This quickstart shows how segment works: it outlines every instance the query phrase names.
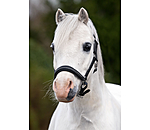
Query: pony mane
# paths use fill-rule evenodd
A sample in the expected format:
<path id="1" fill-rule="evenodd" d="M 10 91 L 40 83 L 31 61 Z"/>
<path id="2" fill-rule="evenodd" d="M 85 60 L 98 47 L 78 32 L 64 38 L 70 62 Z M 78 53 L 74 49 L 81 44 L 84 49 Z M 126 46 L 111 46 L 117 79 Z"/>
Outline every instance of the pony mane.
<path id="1" fill-rule="evenodd" d="M 76 14 L 69 13 L 65 13 L 66 17 L 63 21 L 58 24 L 58 26 L 55 31 L 55 38 L 54 40 L 56 41 L 52 41 L 55 43 L 56 42 L 58 43 L 56 47 L 59 48 L 60 46 L 59 42 L 60 43 L 65 43 L 63 44 L 68 43 L 65 41 L 68 41 L 72 32 L 77 28 L 80 23 L 81 25 L 81 23 L 78 19 L 78 15 Z M 104 81 L 104 70 L 102 56 L 100 46 L 98 46 L 98 52 L 97 50 L 98 56 L 98 67 L 100 71 L 99 76 L 102 82 L 103 79 Z M 87 24 L 87 26 L 91 32 L 91 34 L 95 36 L 95 38 L 99 44 L 100 44 L 97 32 L 91 20 L 90 21 L 90 17 Z M 57 33 L 58 32 L 60 33 Z"/>
<path id="2" fill-rule="evenodd" d="M 104 80 L 104 71 L 103 62 L 102 55 L 101 51 L 100 44 L 97 32 L 95 28 L 95 27 L 90 19 L 89 20 L 87 24 L 87 25 L 90 29 L 91 33 L 95 36 L 95 38 L 99 44 L 97 53 L 99 54 L 97 54 L 98 58 L 98 67 L 100 70 L 99 76 L 101 81 L 103 82 Z"/>

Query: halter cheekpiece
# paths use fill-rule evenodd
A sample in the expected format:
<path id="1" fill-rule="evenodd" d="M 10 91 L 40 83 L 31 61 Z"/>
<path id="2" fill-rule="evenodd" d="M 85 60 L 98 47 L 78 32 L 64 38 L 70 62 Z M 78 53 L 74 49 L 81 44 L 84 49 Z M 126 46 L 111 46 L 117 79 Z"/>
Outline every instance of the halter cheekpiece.
<path id="1" fill-rule="evenodd" d="M 87 79 L 88 75 L 91 70 L 93 66 L 94 65 L 94 69 L 95 68 L 93 72 L 94 74 L 97 70 L 97 61 L 98 63 L 97 54 L 97 50 L 98 42 L 96 40 L 95 35 L 93 35 L 94 39 L 93 53 L 94 55 L 91 63 L 89 67 L 84 76 L 78 71 L 72 67 L 70 66 L 66 66 L 68 65 L 61 66 L 55 70 L 54 75 L 54 79 L 56 78 L 57 74 L 63 71 L 67 71 L 73 74 L 79 79 L 83 82 L 82 83 L 79 91 L 78 92 L 77 96 L 83 96 L 87 93 L 90 92 L 90 89 L 88 89 L 86 90 L 87 86 L 88 87 Z M 94 64 L 95 63 L 95 66 Z"/>

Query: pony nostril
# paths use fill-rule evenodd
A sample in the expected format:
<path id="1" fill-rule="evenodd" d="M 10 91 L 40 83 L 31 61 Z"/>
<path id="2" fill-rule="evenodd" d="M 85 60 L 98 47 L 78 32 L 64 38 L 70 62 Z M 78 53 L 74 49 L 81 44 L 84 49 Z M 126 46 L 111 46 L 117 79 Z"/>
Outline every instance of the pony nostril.
<path id="1" fill-rule="evenodd" d="M 72 81 L 70 79 L 66 79 L 68 80 L 66 81 L 61 82 L 57 80 L 54 81 L 53 85 L 53 89 L 54 91 L 63 90 L 61 89 L 69 90 L 71 87 L 73 89 L 74 86 Z"/>
<path id="2" fill-rule="evenodd" d="M 68 88 L 71 88 L 73 83 L 74 82 L 70 81 L 69 82 Z"/>
<path id="3" fill-rule="evenodd" d="M 70 81 L 69 86 L 71 86 L 72 82 L 73 81 Z"/>
<path id="4" fill-rule="evenodd" d="M 54 86 L 57 90 L 56 80 L 54 83 Z"/>

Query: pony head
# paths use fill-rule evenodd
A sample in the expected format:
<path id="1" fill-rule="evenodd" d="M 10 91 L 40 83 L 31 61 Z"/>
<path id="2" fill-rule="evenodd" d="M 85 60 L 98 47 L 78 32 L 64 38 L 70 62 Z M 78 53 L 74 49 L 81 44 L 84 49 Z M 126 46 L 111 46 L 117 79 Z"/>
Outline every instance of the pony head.
<path id="1" fill-rule="evenodd" d="M 53 52 L 54 55 L 53 66 L 55 70 L 60 67 L 62 66 L 66 66 L 66 65 L 76 69 L 82 75 L 84 75 L 89 67 L 93 57 L 93 51 L 94 41 L 96 37 L 97 42 L 98 41 L 98 37 L 95 29 L 94 26 L 89 18 L 87 11 L 83 8 L 81 8 L 78 14 L 73 14 L 65 13 L 60 9 L 57 10 L 56 15 L 56 21 L 57 27 L 55 31 L 55 34 L 54 39 L 51 45 Z M 81 80 L 71 73 L 66 71 L 60 71 L 62 72 L 58 73 L 53 82 L 53 89 L 55 93 L 56 99 L 61 102 L 70 102 L 74 100 L 80 88 L 81 84 Z M 102 59 L 100 59 L 101 64 L 102 63 Z M 101 67 L 102 69 L 102 74 L 103 72 L 103 67 Z M 92 74 L 89 74 L 89 78 L 90 76 Z M 98 48 L 99 50 L 100 52 L 100 48 Z M 92 67 L 93 71 L 94 67 Z M 93 35 L 95 36 L 94 38 Z"/>

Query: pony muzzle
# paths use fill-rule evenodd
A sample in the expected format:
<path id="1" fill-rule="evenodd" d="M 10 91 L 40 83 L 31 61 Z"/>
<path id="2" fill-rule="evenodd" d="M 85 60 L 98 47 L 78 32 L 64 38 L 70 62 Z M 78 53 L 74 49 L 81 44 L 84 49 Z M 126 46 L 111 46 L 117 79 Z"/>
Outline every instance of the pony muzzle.
<path id="1" fill-rule="evenodd" d="M 72 81 L 68 79 L 65 81 L 63 83 L 56 79 L 54 82 L 53 87 L 53 89 L 56 95 L 58 101 L 61 102 L 72 102 L 74 99 L 77 91 L 76 86 L 75 87 Z"/>

